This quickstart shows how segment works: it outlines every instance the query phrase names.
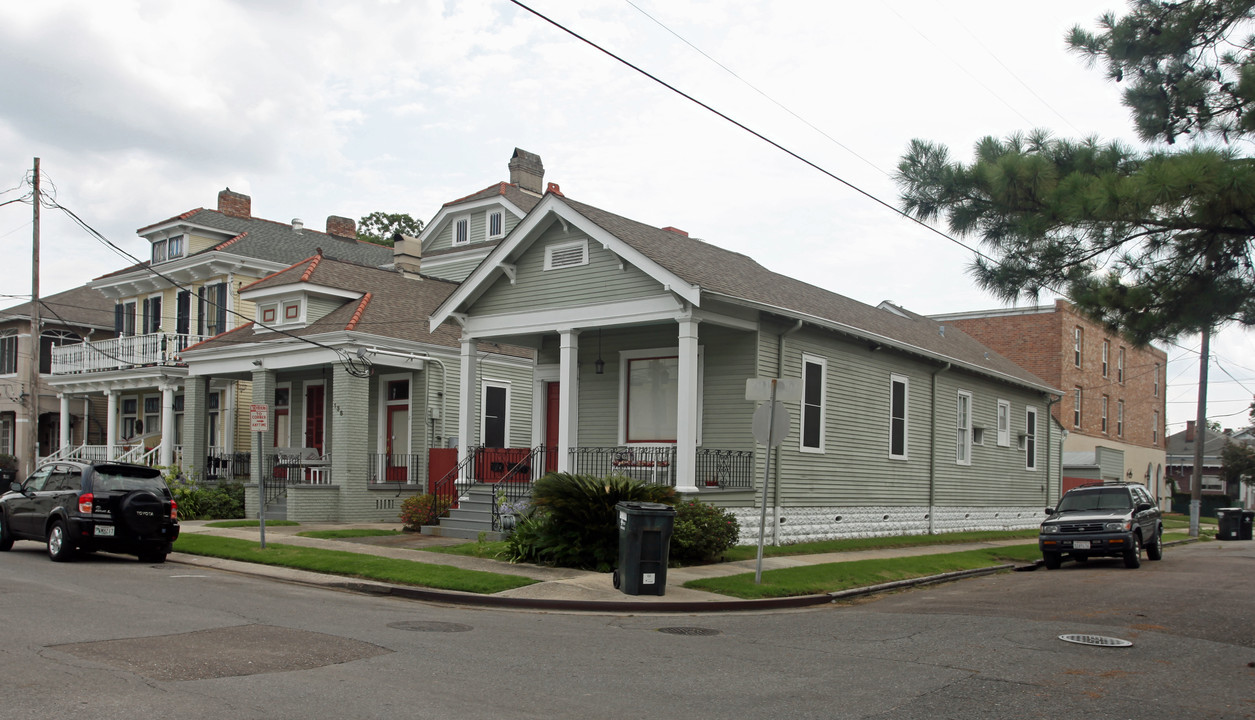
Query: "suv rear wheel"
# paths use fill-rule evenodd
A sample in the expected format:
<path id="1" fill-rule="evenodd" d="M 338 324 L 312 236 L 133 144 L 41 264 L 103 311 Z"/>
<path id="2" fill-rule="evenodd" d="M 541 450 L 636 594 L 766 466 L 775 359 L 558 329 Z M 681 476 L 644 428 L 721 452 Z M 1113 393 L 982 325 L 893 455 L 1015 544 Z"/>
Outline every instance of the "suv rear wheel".
<path id="1" fill-rule="evenodd" d="M 1162 528 L 1157 528 L 1154 536 L 1151 541 L 1146 546 L 1146 551 L 1147 559 L 1153 561 L 1159 561 L 1162 557 L 1163 546 L 1162 543 Z"/>
<path id="2" fill-rule="evenodd" d="M 1123 557 L 1125 567 L 1131 569 L 1139 568 L 1141 564 L 1141 540 L 1139 534 L 1134 533 L 1132 538 L 1133 542 L 1132 548 L 1126 551 Z"/>
<path id="3" fill-rule="evenodd" d="M 14 538 L 9 534 L 6 519 L 1 511 L 0 514 L 0 551 L 10 551 L 14 542 Z"/>
<path id="4" fill-rule="evenodd" d="M 58 519 L 53 523 L 48 532 L 47 539 L 47 546 L 49 557 L 56 562 L 63 562 L 72 559 L 74 553 L 74 549 L 68 538 L 65 521 Z"/>

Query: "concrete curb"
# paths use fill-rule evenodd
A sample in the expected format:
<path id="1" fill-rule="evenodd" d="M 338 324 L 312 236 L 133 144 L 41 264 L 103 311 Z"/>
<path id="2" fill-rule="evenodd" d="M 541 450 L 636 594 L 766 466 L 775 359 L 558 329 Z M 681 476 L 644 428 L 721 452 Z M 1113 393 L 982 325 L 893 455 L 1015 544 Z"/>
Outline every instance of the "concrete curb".
<path id="1" fill-rule="evenodd" d="M 486 595 L 348 579 L 305 571 L 295 571 L 271 566 L 178 553 L 174 553 L 167 559 L 171 562 L 215 569 L 316 587 L 322 587 L 363 594 L 445 604 L 504 609 L 643 614 L 654 613 L 696 613 L 758 611 L 793 609 L 832 603 L 837 601 L 912 587 L 940 583 L 1016 569 L 1014 564 L 947 573 L 822 594 L 760 599 L 718 599 L 703 601 L 638 601 L 572 600 Z"/>

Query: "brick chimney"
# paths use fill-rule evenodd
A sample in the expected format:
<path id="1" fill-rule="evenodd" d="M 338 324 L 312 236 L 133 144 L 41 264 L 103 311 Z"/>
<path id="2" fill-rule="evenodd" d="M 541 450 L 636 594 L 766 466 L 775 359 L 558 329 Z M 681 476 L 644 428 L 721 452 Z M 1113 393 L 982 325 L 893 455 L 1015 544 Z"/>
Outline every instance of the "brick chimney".
<path id="1" fill-rule="evenodd" d="M 251 198 L 247 195 L 231 191 L 229 187 L 218 193 L 218 211 L 229 216 L 247 219 L 251 217 Z"/>
<path id="2" fill-rule="evenodd" d="M 1185 442 L 1194 442 L 1196 438 L 1196 421 L 1192 420 L 1188 420 L 1186 424 Z"/>
<path id="3" fill-rule="evenodd" d="M 357 236 L 356 229 L 356 224 L 353 219 L 345 217 L 332 215 L 327 217 L 326 226 L 326 233 L 338 237 L 355 240 Z"/>
<path id="4" fill-rule="evenodd" d="M 394 255 L 394 263 L 396 267 L 405 277 L 418 278 L 421 266 L 421 244 L 419 238 L 396 233 L 392 236 Z"/>
<path id="5" fill-rule="evenodd" d="M 510 176 L 510 183 L 515 184 L 522 190 L 538 195 L 542 195 L 544 191 L 543 179 L 544 175 L 543 164 L 539 155 L 516 148 L 508 165 Z"/>

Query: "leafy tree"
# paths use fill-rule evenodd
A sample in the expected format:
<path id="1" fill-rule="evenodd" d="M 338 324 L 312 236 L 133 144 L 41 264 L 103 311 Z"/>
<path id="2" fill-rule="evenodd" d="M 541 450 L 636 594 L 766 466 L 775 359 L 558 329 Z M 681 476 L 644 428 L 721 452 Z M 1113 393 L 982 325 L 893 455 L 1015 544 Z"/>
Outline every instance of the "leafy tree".
<path id="1" fill-rule="evenodd" d="M 1255 449 L 1247 445 L 1231 442 L 1226 444 L 1221 453 L 1222 467 L 1221 476 L 1226 480 L 1238 480 L 1249 485 L 1255 485 Z"/>
<path id="2" fill-rule="evenodd" d="M 406 213 L 388 213 L 376 211 L 362 217 L 357 224 L 357 234 L 359 240 L 389 247 L 393 246 L 393 236 L 397 234 L 416 236 L 420 234 L 423 228 L 423 222 L 412 217 Z"/>
<path id="3" fill-rule="evenodd" d="M 1172 143 L 1181 135 L 1213 134 L 1225 140 L 1255 131 L 1255 116 L 1249 112 L 1255 102 L 1255 66 L 1252 62 L 1255 36 L 1250 35 L 1255 6 L 1253 0 L 1137 0 L 1123 19 L 1109 12 L 1098 20 L 1103 32 L 1095 34 L 1075 26 L 1067 40 L 1072 49 L 1095 62 L 1102 60 L 1109 78 L 1117 82 L 1129 81 L 1122 99 L 1131 110 L 1138 133 L 1144 139 Z"/>
<path id="4" fill-rule="evenodd" d="M 1255 163 L 1230 144 L 1251 141 L 1255 126 L 1250 113 L 1255 95 L 1255 37 L 1248 35 L 1255 19 L 1255 0 L 1132 0 L 1127 16 L 1103 15 L 1097 35 L 1075 27 L 1068 39 L 1072 49 L 1106 65 L 1110 79 L 1130 83 L 1123 96 L 1143 140 L 1173 143 L 1183 136 L 1219 140 L 1228 147 L 1189 146 L 1183 149 L 1138 151 L 1094 138 L 1077 141 L 1054 139 L 1045 131 L 979 140 L 972 164 L 952 161 L 945 146 L 914 139 L 898 167 L 903 208 L 921 220 L 934 221 L 944 216 L 952 233 L 979 235 L 994 255 L 979 258 L 971 268 L 979 284 L 1008 301 L 1049 289 L 1066 294 L 1080 310 L 1141 342 L 1192 332 L 1202 333 L 1198 422 L 1204 428 L 1210 331 L 1227 323 L 1255 326 Z M 1196 536 L 1200 483 L 1192 483 L 1191 534 Z M 1201 471 L 1201 457 L 1195 457 L 1196 474 Z"/>

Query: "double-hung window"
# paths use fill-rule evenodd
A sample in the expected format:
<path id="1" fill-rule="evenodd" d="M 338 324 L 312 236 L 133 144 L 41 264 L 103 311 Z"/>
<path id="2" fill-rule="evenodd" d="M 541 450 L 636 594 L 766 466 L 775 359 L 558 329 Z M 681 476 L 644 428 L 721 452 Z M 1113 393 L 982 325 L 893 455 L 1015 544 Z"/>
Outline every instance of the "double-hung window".
<path id="1" fill-rule="evenodd" d="M 1124 400 L 1118 400 L 1117 403 L 1116 430 L 1116 435 L 1119 437 L 1123 437 L 1124 414 Z"/>
<path id="2" fill-rule="evenodd" d="M 890 423 L 889 456 L 894 459 L 906 459 L 908 455 L 908 416 L 909 394 L 909 381 L 905 376 L 893 375 L 891 379 L 890 396 Z"/>
<path id="3" fill-rule="evenodd" d="M 1010 402 L 1006 400 L 997 400 L 997 446 L 1006 447 L 1010 445 Z"/>
<path id="4" fill-rule="evenodd" d="M 970 392 L 960 390 L 957 394 L 956 431 L 956 464 L 971 465 L 972 427 L 972 396 Z"/>
<path id="5" fill-rule="evenodd" d="M 16 331 L 9 330 L 0 335 L 0 374 L 15 374 L 17 371 L 18 335 Z"/>
<path id="6" fill-rule="evenodd" d="M 1083 331 L 1081 327 L 1078 326 L 1074 328 L 1074 363 L 1075 367 L 1080 368 L 1082 365 Z"/>
<path id="7" fill-rule="evenodd" d="M 1109 341 L 1104 340 L 1101 349 L 1101 366 L 1102 376 L 1105 378 L 1109 376 L 1109 353 L 1110 345 Z"/>
<path id="8" fill-rule="evenodd" d="M 1109 429 L 1108 420 L 1108 412 L 1109 400 L 1107 395 L 1102 395 L 1100 403 L 1100 430 L 1103 434 L 1107 434 Z"/>
<path id="9" fill-rule="evenodd" d="M 800 451 L 821 453 L 825 450 L 826 359 L 804 354 L 802 358 L 803 388 L 803 395 L 801 413 L 801 428 Z"/>
<path id="10" fill-rule="evenodd" d="M 1125 347 L 1119 347 L 1117 354 L 1117 361 L 1116 368 L 1117 382 L 1123 385 L 1124 381 L 1125 355 Z"/>
<path id="11" fill-rule="evenodd" d="M 1082 419 L 1082 405 L 1083 393 L 1082 388 L 1076 387 L 1073 394 L 1074 400 L 1073 426 L 1078 428 L 1081 427 Z"/>
<path id="12" fill-rule="evenodd" d="M 1031 470 L 1035 470 L 1037 466 L 1036 439 L 1037 433 L 1037 409 L 1033 407 L 1026 407 L 1026 422 L 1024 447 L 1026 455 L 1026 469 Z"/>

